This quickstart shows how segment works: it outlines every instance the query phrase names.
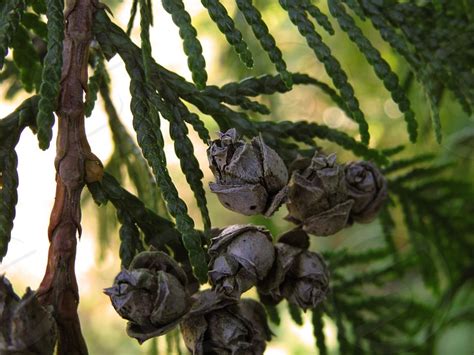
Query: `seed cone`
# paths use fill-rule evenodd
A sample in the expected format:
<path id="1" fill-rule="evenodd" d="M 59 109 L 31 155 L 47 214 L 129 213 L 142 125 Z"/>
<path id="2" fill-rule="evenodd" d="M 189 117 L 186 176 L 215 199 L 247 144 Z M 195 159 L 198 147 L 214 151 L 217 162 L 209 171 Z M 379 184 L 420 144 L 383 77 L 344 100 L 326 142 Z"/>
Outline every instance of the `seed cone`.
<path id="1" fill-rule="evenodd" d="M 0 276 L 0 354 L 45 355 L 49 355 L 53 354 L 57 340 L 57 326 L 50 309 L 42 306 L 37 300 L 35 292 L 28 288 L 21 299 L 15 293 L 10 283 L 4 276 Z"/>
<path id="2" fill-rule="evenodd" d="M 127 334 L 136 339 L 141 343 L 153 337 L 164 334 L 176 326 L 189 309 L 191 305 L 187 287 L 187 279 L 185 273 L 176 261 L 163 252 L 153 251 L 149 252 L 142 252 L 133 259 L 128 269 L 123 269 L 115 278 L 113 286 L 103 291 L 111 298 L 112 304 L 119 315 L 123 318 L 129 320 L 127 327 Z"/>
<path id="3" fill-rule="evenodd" d="M 348 194 L 354 201 L 350 214 L 350 219 L 359 223 L 366 223 L 371 222 L 375 218 L 385 202 L 388 196 L 386 180 L 380 171 L 373 163 L 365 161 L 359 161 L 350 163 L 345 166 L 345 177 Z"/>
<path id="4" fill-rule="evenodd" d="M 301 168 L 294 171 L 290 180 L 288 190 L 288 197 L 287 206 L 289 213 L 286 219 L 302 226 L 306 232 L 320 236 L 328 236 L 334 234 L 344 228 L 348 224 L 350 212 L 354 202 L 347 193 L 344 171 L 343 167 L 336 163 L 336 155 L 334 154 L 327 156 L 316 152 L 311 161 L 307 161 Z"/>
<path id="5" fill-rule="evenodd" d="M 237 139 L 236 129 L 231 129 L 224 133 L 220 133 L 220 138 L 211 142 L 207 152 L 210 167 L 216 179 L 216 183 L 210 183 L 210 188 L 212 192 L 216 193 L 221 203 L 228 209 L 246 215 L 264 214 L 270 216 L 279 208 L 286 196 L 286 185 L 288 181 L 288 171 L 283 161 L 277 153 L 265 144 L 261 136 L 255 137 L 248 143 Z"/>
<path id="6" fill-rule="evenodd" d="M 232 225 L 222 230 L 216 237 L 212 239 L 208 252 L 211 258 L 209 265 L 209 279 L 211 284 L 216 292 L 238 299 L 242 293 L 248 290 L 265 277 L 271 268 L 274 260 L 275 254 L 270 233 L 263 227 L 259 227 L 251 225 Z"/>
<path id="7" fill-rule="evenodd" d="M 329 272 L 325 263 L 321 255 L 307 250 L 309 246 L 308 235 L 302 229 L 295 229 L 283 235 L 275 246 L 276 252 L 275 262 L 270 273 L 258 286 L 258 291 L 263 302 L 271 304 L 278 304 L 284 297 L 290 303 L 294 304 L 305 310 L 309 308 L 316 308 L 325 298 L 329 289 Z"/>
<path id="8" fill-rule="evenodd" d="M 193 295 L 195 302 L 191 310 L 180 325 L 183 338 L 187 348 L 194 355 L 210 354 L 229 355 L 233 354 L 252 355 L 263 354 L 266 347 L 266 342 L 271 339 L 271 332 L 266 321 L 265 311 L 259 302 L 249 299 L 243 299 L 238 302 L 224 297 L 210 290 L 206 290 Z"/>

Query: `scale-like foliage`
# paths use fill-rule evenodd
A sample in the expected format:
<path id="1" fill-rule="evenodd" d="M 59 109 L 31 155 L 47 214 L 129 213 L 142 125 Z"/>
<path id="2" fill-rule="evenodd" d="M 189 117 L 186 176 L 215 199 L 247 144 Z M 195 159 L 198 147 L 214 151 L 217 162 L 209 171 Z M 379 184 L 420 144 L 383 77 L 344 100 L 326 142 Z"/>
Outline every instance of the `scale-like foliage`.
<path id="1" fill-rule="evenodd" d="M 11 44 L 13 51 L 13 60 L 19 72 L 19 78 L 23 87 L 27 92 L 31 92 L 39 87 L 41 70 L 40 59 L 30 39 L 28 31 L 21 23 L 17 28 Z"/>
<path id="2" fill-rule="evenodd" d="M 128 268 L 129 265 L 135 255 L 136 255 L 137 247 L 141 242 L 139 232 L 137 227 L 130 216 L 126 212 L 122 210 L 117 211 L 119 221 L 121 225 L 119 232 L 119 237 L 121 242 L 119 251 L 119 255 L 121 262 L 122 267 Z"/>
<path id="3" fill-rule="evenodd" d="M 288 309 L 291 317 L 292 319 L 296 324 L 301 326 L 303 323 L 302 312 L 300 308 L 296 305 L 289 303 L 288 305 Z"/>
<path id="4" fill-rule="evenodd" d="M 138 5 L 138 0 L 133 0 L 130 12 L 129 22 L 128 23 L 126 32 L 128 36 L 129 35 L 130 35 L 133 28 L 134 21 L 137 13 Z"/>
<path id="5" fill-rule="evenodd" d="M 173 22 L 179 27 L 180 31 L 179 30 L 180 35 L 183 40 L 183 48 L 185 53 L 188 57 L 188 65 L 192 74 L 193 80 L 200 89 L 204 88 L 207 80 L 207 75 L 205 67 L 205 60 L 202 54 L 202 47 L 197 37 L 197 30 L 191 25 L 191 16 L 187 13 L 181 0 L 162 0 L 163 8 L 172 15 Z"/>
<path id="6" fill-rule="evenodd" d="M 430 112 L 436 139 L 438 143 L 441 143 L 442 139 L 441 126 L 441 120 L 438 107 L 438 103 L 439 99 L 435 92 L 433 88 L 429 85 L 426 90 L 426 94 L 429 105 Z"/>
<path id="7" fill-rule="evenodd" d="M 331 24 L 328 17 L 316 6 L 312 4 L 310 0 L 302 0 L 302 4 L 303 4 L 306 11 L 313 17 L 315 21 L 331 35 L 335 33 L 334 29 Z"/>
<path id="8" fill-rule="evenodd" d="M 280 325 L 281 321 L 281 320 L 277 307 L 275 306 L 264 304 L 267 316 L 270 321 L 271 322 L 276 325 Z"/>
<path id="9" fill-rule="evenodd" d="M 161 97 L 155 97 L 153 102 L 164 118 L 170 122 L 170 135 L 175 143 L 175 150 L 176 154 L 180 160 L 182 170 L 194 194 L 201 213 L 205 230 L 209 230 L 211 225 L 204 188 L 202 182 L 203 174 L 194 153 L 193 145 L 188 136 L 188 131 L 185 117 L 193 116 L 194 122 L 196 119 L 179 99 L 176 93 L 165 85 L 159 77 L 154 83 L 158 92 Z M 201 138 L 208 138 L 209 134 L 198 126 L 197 128 L 201 134 Z"/>
<path id="10" fill-rule="evenodd" d="M 150 77 L 150 68 L 152 57 L 152 52 L 149 33 L 151 24 L 151 13 L 146 0 L 139 0 L 140 6 L 140 13 L 141 19 L 140 23 L 141 27 L 141 34 L 140 32 L 142 54 L 143 66 L 144 77 L 147 85 L 149 85 Z"/>
<path id="11" fill-rule="evenodd" d="M 325 337 L 323 329 L 324 329 L 324 322 L 322 317 L 324 313 L 319 310 L 315 309 L 311 311 L 312 315 L 313 333 L 314 335 L 316 340 L 316 344 L 320 355 L 327 355 L 328 352 L 325 340 Z"/>
<path id="12" fill-rule="evenodd" d="M 328 0 L 329 8 L 331 13 L 337 20 L 341 28 L 348 34 L 350 38 L 359 48 L 373 67 L 376 74 L 383 82 L 386 88 L 391 94 L 393 99 L 398 105 L 400 111 L 404 113 L 411 142 L 416 142 L 417 132 L 417 123 L 414 117 L 414 113 L 410 107 L 409 101 L 405 94 L 403 89 L 399 84 L 398 77 L 391 69 L 388 63 L 381 57 L 380 53 L 363 34 L 359 27 L 355 23 L 355 22 L 346 12 L 344 8 L 339 2 L 339 0 Z"/>
<path id="13" fill-rule="evenodd" d="M 210 228 L 210 222 L 209 215 L 206 204 L 205 194 L 201 180 L 203 176 L 193 152 L 193 147 L 191 142 L 188 137 L 188 131 L 184 121 L 191 121 L 203 140 L 208 139 L 209 135 L 205 128 L 196 117 L 196 115 L 190 113 L 184 104 L 180 102 L 176 94 L 160 83 L 158 79 L 154 84 L 163 98 L 157 97 L 156 94 L 151 94 L 149 105 L 154 106 L 170 123 L 170 133 L 171 137 L 175 142 L 175 150 L 177 155 L 181 162 L 181 166 L 189 184 L 194 193 L 204 221 L 204 226 L 206 230 Z M 146 52 L 143 56 L 143 65 L 146 78 L 147 92 L 154 90 L 147 76 L 151 65 L 150 53 Z M 147 42 L 148 35 L 146 32 L 142 37 L 142 42 Z M 161 136 L 161 132 L 157 129 L 156 134 Z M 145 14 L 141 17 L 146 19 L 148 15 Z M 158 122 L 157 115 L 154 120 Z M 145 45 L 149 49 L 149 45 Z"/>
<path id="14" fill-rule="evenodd" d="M 469 258 L 465 250 L 469 247 L 464 238 L 453 240 L 451 235 L 467 235 L 473 232 L 466 229 L 473 224 L 463 220 L 462 214 L 470 210 L 466 203 L 474 193 L 471 186 L 460 181 L 451 181 L 445 178 L 448 169 L 453 167 L 452 163 L 434 164 L 432 156 L 427 153 L 407 159 L 398 159 L 385 169 L 387 174 L 396 174 L 389 182 L 389 187 L 392 192 L 393 197 L 397 197 L 403 213 L 403 217 L 412 246 L 417 253 L 420 267 L 426 282 L 435 289 L 439 287 L 439 279 L 442 274 L 451 279 L 456 278 L 459 269 L 463 269 L 468 263 Z M 393 220 L 389 220 L 385 215 L 384 227 L 393 230 Z M 436 256 L 441 257 L 442 264 L 432 263 Z M 428 234 L 430 238 L 424 238 Z"/>
<path id="15" fill-rule="evenodd" d="M 238 82 L 229 83 L 222 86 L 220 91 L 211 89 L 214 87 L 208 87 L 207 91 L 211 95 L 219 98 L 224 102 L 231 104 L 238 103 L 242 108 L 246 108 L 239 102 L 247 96 L 270 95 L 277 92 L 284 93 L 290 90 L 283 82 L 279 76 L 265 75 L 258 77 L 250 77 Z M 329 96 L 331 100 L 345 112 L 348 117 L 351 117 L 352 113 L 348 108 L 344 101 L 335 90 L 325 83 L 309 76 L 305 74 L 297 73 L 292 73 L 292 82 L 297 85 L 313 85 L 317 87 L 324 93 Z M 256 111 L 256 109 L 247 108 Z"/>
<path id="16" fill-rule="evenodd" d="M 18 181 L 17 166 L 17 157 L 15 151 L 11 151 L 7 152 L 0 152 L 0 171 L 1 175 L 0 194 L 0 207 L 2 211 L 0 215 L 0 262 L 6 254 L 11 236 L 11 231 L 13 227 L 13 222 L 15 215 L 15 207 L 18 199 L 17 194 Z"/>
<path id="17" fill-rule="evenodd" d="M 280 74 L 284 83 L 287 87 L 291 87 L 292 83 L 291 76 L 288 72 L 286 64 L 283 59 L 281 51 L 276 45 L 276 43 L 272 35 L 270 34 L 267 26 L 263 20 L 260 13 L 257 8 L 254 7 L 251 0 L 236 0 L 236 3 L 239 9 L 243 14 L 246 20 L 251 27 L 256 37 L 259 41 L 262 47 L 267 53 L 271 61 L 274 63 L 277 70 Z"/>
<path id="18" fill-rule="evenodd" d="M 349 7 L 363 20 L 366 18 L 361 6 L 358 0 L 343 0 L 344 3 Z"/>
<path id="19" fill-rule="evenodd" d="M 24 128 L 29 126 L 34 128 L 36 108 L 38 101 L 38 97 L 33 97 L 24 101 L 12 114 L 0 120 L 0 262 L 6 254 L 10 240 L 15 216 L 15 209 L 17 202 L 18 175 L 17 170 L 17 155 L 15 149 L 21 134 Z"/>
<path id="20" fill-rule="evenodd" d="M 380 164 L 384 164 L 388 161 L 384 156 L 377 151 L 369 148 L 354 139 L 350 136 L 344 133 L 326 126 L 311 122 L 300 121 L 298 122 L 282 121 L 278 122 L 262 121 L 257 124 L 258 127 L 269 136 L 273 136 L 277 135 L 279 139 L 289 137 L 308 144 L 313 144 L 313 139 L 316 138 L 327 140 L 336 143 L 345 149 L 353 152 L 357 155 L 376 162 Z"/>
<path id="21" fill-rule="evenodd" d="M 236 28 L 233 19 L 229 16 L 225 7 L 217 0 L 201 0 L 201 2 L 208 11 L 210 18 L 215 22 L 219 29 L 225 36 L 228 43 L 232 45 L 243 63 L 249 68 L 253 67 L 253 60 L 252 55 L 246 43 L 243 39 L 241 32 Z"/>
<path id="22" fill-rule="evenodd" d="M 40 99 L 37 121 L 38 131 L 38 137 L 40 148 L 44 150 L 48 148 L 52 137 L 52 128 L 54 124 L 54 115 L 53 113 L 56 108 L 60 89 L 60 85 L 62 61 L 62 53 L 64 33 L 64 27 L 63 12 L 64 4 L 63 0 L 47 0 L 48 34 L 48 42 L 47 53 L 44 59 L 43 64 L 42 81 L 39 93 L 41 98 Z"/>
<path id="23" fill-rule="evenodd" d="M 370 1 L 363 0 L 362 2 L 363 10 L 374 26 L 380 33 L 383 39 L 386 41 L 413 66 L 418 68 L 419 62 L 416 56 L 411 51 L 407 42 L 403 36 L 396 32 L 396 31 L 382 15 L 377 6 Z M 355 1 L 345 1 L 354 11 L 356 7 L 360 11 L 360 7 L 353 2 Z M 359 14 L 360 12 L 355 12 Z"/>
<path id="24" fill-rule="evenodd" d="M 138 196 L 148 207 L 155 211 L 166 215 L 166 210 L 163 199 L 146 162 L 142 158 L 141 151 L 134 141 L 121 121 L 110 96 L 108 82 L 101 82 L 100 93 L 104 103 L 104 108 L 108 116 L 108 121 L 115 147 L 117 159 L 111 159 L 112 163 L 116 161 L 125 165 L 128 175 L 137 191 Z M 111 173 L 118 174 L 109 162 L 108 166 Z"/>
<path id="25" fill-rule="evenodd" d="M 125 223 L 132 224 L 139 228 L 140 232 L 143 233 L 143 242 L 150 246 L 167 253 L 172 252 L 174 258 L 178 261 L 184 263 L 189 262 L 187 251 L 182 242 L 181 236 L 173 223 L 166 218 L 156 214 L 145 206 L 141 200 L 123 188 L 114 177 L 106 173 L 101 183 L 88 184 L 88 187 L 96 203 L 102 205 L 110 201 L 118 213 Z M 126 243 L 121 246 L 124 254 L 131 255 L 143 249 L 141 239 L 133 233 L 134 239 L 134 243 Z M 203 234 L 198 234 L 199 239 L 204 239 Z"/>
<path id="26" fill-rule="evenodd" d="M 155 144 L 163 141 L 162 137 L 157 137 L 153 132 L 153 122 L 149 117 L 153 111 L 145 100 L 147 93 L 139 80 L 131 80 L 131 87 L 132 98 L 131 109 L 134 116 L 134 128 L 137 133 L 137 139 L 145 157 L 148 161 L 154 172 L 158 183 L 162 190 L 163 195 L 172 216 L 176 218 L 177 228 L 182 234 L 183 238 L 183 242 L 189 253 L 190 260 L 195 269 L 196 274 L 203 283 L 207 278 L 207 267 L 203 250 L 200 244 L 198 236 L 194 230 L 194 223 L 187 213 L 187 208 L 183 200 L 179 198 L 177 189 L 173 183 L 166 167 L 166 161 L 162 143 Z M 130 72 L 133 76 L 135 71 L 131 68 Z"/>
<path id="27" fill-rule="evenodd" d="M 194 223 L 187 213 L 187 207 L 183 200 L 179 198 L 178 192 L 169 174 L 166 164 L 163 139 L 160 131 L 155 129 L 157 123 L 159 119 L 158 113 L 153 105 L 153 94 L 147 84 L 144 74 L 130 44 L 124 43 L 123 39 L 128 37 L 120 28 L 110 26 L 110 22 L 103 11 L 97 11 L 96 16 L 95 29 L 99 42 L 107 42 L 114 46 L 126 64 L 126 68 L 131 77 L 130 90 L 132 96 L 131 107 L 134 128 L 137 133 L 137 139 L 144 156 L 152 168 L 170 213 L 176 220 L 176 225 L 182 236 L 184 245 L 188 251 L 190 261 L 199 280 L 204 283 L 207 279 L 207 265 L 203 249 L 198 235 L 194 229 Z"/>
<path id="28" fill-rule="evenodd" d="M 288 12 L 290 19 L 298 29 L 300 33 L 306 40 L 309 46 L 314 52 L 317 57 L 324 65 L 335 86 L 339 91 L 342 98 L 345 100 L 348 107 L 353 113 L 352 117 L 358 124 L 362 142 L 368 144 L 370 137 L 368 129 L 368 125 L 360 108 L 358 101 L 354 95 L 354 90 L 347 80 L 347 76 L 337 59 L 331 53 L 330 49 L 323 41 L 321 37 L 315 30 L 314 26 L 308 18 L 304 10 L 295 3 L 285 0 L 280 0 L 281 6 Z"/>
<path id="29" fill-rule="evenodd" d="M 168 102 L 164 101 L 156 102 L 164 118 L 170 122 L 170 135 L 175 143 L 175 151 L 181 163 L 181 168 L 186 177 L 187 181 L 194 193 L 199 209 L 200 208 L 205 230 L 209 230 L 211 224 L 204 190 L 202 182 L 203 175 L 198 162 L 194 154 L 194 150 L 192 142 L 188 137 L 188 131 L 181 114 L 190 115 L 185 106 L 163 85 L 160 91 L 164 97 L 168 98 Z"/>
<path id="30" fill-rule="evenodd" d="M 47 25 L 45 22 L 43 22 L 40 16 L 36 14 L 29 12 L 27 12 L 22 15 L 21 21 L 22 25 L 33 33 L 40 37 L 41 39 L 46 41 L 48 32 Z"/>
<path id="31" fill-rule="evenodd" d="M 187 111 L 183 118 L 186 122 L 186 123 L 190 124 L 193 128 L 198 134 L 202 141 L 205 143 L 209 142 L 210 138 L 210 136 L 209 132 L 197 114 Z"/>
<path id="32" fill-rule="evenodd" d="M 94 108 L 97 98 L 99 90 L 103 82 L 106 82 L 110 79 L 108 79 L 104 63 L 104 58 L 100 55 L 94 56 L 94 73 L 89 79 L 88 86 L 86 94 L 84 108 L 84 112 L 86 117 L 90 117 Z"/>
<path id="33" fill-rule="evenodd" d="M 1 2 L 3 3 L 0 6 L 0 71 L 3 67 L 4 63 L 4 59 L 8 52 L 8 48 L 11 43 L 13 35 L 15 32 L 20 20 L 22 13 L 24 9 L 25 5 L 23 0 L 9 0 Z"/>
<path id="34" fill-rule="evenodd" d="M 256 101 L 251 100 L 245 96 L 237 95 L 230 95 L 222 91 L 224 90 L 216 86 L 207 86 L 204 92 L 207 95 L 215 98 L 222 102 L 226 103 L 230 105 L 235 105 L 239 106 L 244 110 L 252 111 L 258 113 L 266 115 L 270 114 L 270 111 L 268 107 Z"/>
<path id="35" fill-rule="evenodd" d="M 439 112 L 439 98 L 444 88 L 451 90 L 466 112 L 470 113 L 474 105 L 472 85 L 474 81 L 474 75 L 472 69 L 473 51 L 460 51 L 459 48 L 471 48 L 474 44 L 474 25 L 467 15 L 466 9 L 455 2 L 442 2 L 441 11 L 430 2 L 419 4 L 393 2 L 389 4 L 384 4 L 371 0 L 361 0 L 362 9 L 379 31 L 384 39 L 408 61 L 427 94 L 437 141 L 441 142 L 441 132 Z"/>

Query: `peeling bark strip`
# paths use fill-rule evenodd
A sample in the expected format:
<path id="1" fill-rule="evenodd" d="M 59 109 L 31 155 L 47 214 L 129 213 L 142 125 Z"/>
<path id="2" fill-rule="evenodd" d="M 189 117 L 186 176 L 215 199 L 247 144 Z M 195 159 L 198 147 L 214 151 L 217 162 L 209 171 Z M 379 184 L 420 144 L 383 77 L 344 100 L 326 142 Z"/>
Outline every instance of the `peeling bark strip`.
<path id="1" fill-rule="evenodd" d="M 81 192 L 86 182 L 98 181 L 102 178 L 103 170 L 102 165 L 98 158 L 92 153 L 85 134 L 83 94 L 87 87 L 87 72 L 89 44 L 92 37 L 92 23 L 94 8 L 94 0 L 75 0 L 67 2 L 64 16 L 66 21 L 63 51 L 63 61 L 60 96 L 57 110 L 58 124 L 57 153 L 55 163 L 57 173 L 56 178 L 57 185 L 55 202 L 51 215 L 48 232 L 50 243 L 47 268 L 38 291 L 38 297 L 41 303 L 53 305 L 60 335 L 57 354 L 84 355 L 88 353 L 81 331 L 77 311 L 79 300 L 78 288 L 74 268 L 76 252 L 76 234 L 81 234 L 80 222 L 81 218 L 80 199 Z"/>

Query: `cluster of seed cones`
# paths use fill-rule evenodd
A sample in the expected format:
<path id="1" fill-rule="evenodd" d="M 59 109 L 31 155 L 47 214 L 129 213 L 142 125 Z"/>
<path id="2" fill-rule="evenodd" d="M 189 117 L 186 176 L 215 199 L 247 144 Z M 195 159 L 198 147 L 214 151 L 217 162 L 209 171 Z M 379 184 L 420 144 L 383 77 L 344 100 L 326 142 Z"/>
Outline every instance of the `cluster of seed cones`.
<path id="1" fill-rule="evenodd" d="M 114 307 L 121 317 L 128 320 L 127 333 L 141 343 L 151 338 L 164 334 L 179 324 L 186 345 L 193 354 L 262 354 L 272 334 L 267 324 L 264 308 L 256 300 L 241 298 L 241 294 L 256 286 L 262 301 L 274 305 L 284 299 L 304 309 L 315 308 L 324 300 L 329 288 L 329 272 L 320 254 L 308 251 L 309 241 L 308 234 L 299 228 L 284 234 L 275 245 L 269 231 L 262 227 L 250 225 L 233 225 L 216 232 L 209 248 L 209 282 L 213 288 L 191 294 L 191 289 L 183 269 L 173 258 L 160 251 L 149 251 L 138 254 L 127 269 L 123 269 L 116 277 L 113 286 L 104 291 L 110 297 Z"/>
<path id="2" fill-rule="evenodd" d="M 208 280 L 212 288 L 198 292 L 178 261 L 162 251 L 146 251 L 136 255 L 130 265 L 116 276 L 113 286 L 105 290 L 118 314 L 128 321 L 127 334 L 141 342 L 166 333 L 179 325 L 187 348 L 194 354 L 262 354 L 272 335 L 267 323 L 263 306 L 256 300 L 241 298 L 242 294 L 255 286 L 262 303 L 274 305 L 284 300 L 305 310 L 316 308 L 325 298 L 329 289 L 329 271 L 321 255 L 309 250 L 309 234 L 320 236 L 332 235 L 355 222 L 367 223 L 375 218 L 387 197 L 387 182 L 376 166 L 369 162 L 362 161 L 341 165 L 337 163 L 335 154 L 325 155 L 318 152 L 311 158 L 298 158 L 288 169 L 277 153 L 265 144 L 261 136 L 253 138 L 249 143 L 238 139 L 235 129 L 231 129 L 209 144 L 208 154 L 210 167 L 217 180 L 209 186 L 226 208 L 245 215 L 262 214 L 269 217 L 285 202 L 289 213 L 286 219 L 296 224 L 296 228 L 284 234 L 275 242 L 267 228 L 251 225 L 233 225 L 214 231 L 208 250 L 209 265 Z M 0 276 L 0 352 L 33 351 L 42 354 L 52 354 L 57 335 L 57 328 L 50 310 L 40 305 L 32 291 L 28 291 L 22 299 L 17 296 L 6 279 Z"/>
<path id="3" fill-rule="evenodd" d="M 327 156 L 317 152 L 311 159 L 299 158 L 291 166 L 290 171 L 276 152 L 266 145 L 261 137 L 256 137 L 249 143 L 239 140 L 235 130 L 231 129 L 210 144 L 208 151 L 210 167 L 217 181 L 209 186 L 226 208 L 245 215 L 262 214 L 269 217 L 285 202 L 289 212 L 287 219 L 296 224 L 296 228 L 284 234 L 274 243 L 271 233 L 264 227 L 251 225 L 233 225 L 215 231 L 208 248 L 210 289 L 194 292 L 181 266 L 171 257 L 160 251 L 142 252 L 135 257 L 128 269 L 123 269 L 116 278 L 113 286 L 105 290 L 117 312 L 128 321 L 127 333 L 141 342 L 165 333 L 179 324 L 187 348 L 194 354 L 262 354 L 272 334 L 267 323 L 264 309 L 258 301 L 240 297 L 245 292 L 256 286 L 261 302 L 274 306 L 284 299 L 304 310 L 316 308 L 325 298 L 329 289 L 329 271 L 321 255 L 309 250 L 309 234 L 328 236 L 356 222 L 368 222 L 374 219 L 387 197 L 386 181 L 376 166 L 369 162 L 362 161 L 339 165 L 334 154 Z"/>
<path id="4" fill-rule="evenodd" d="M 220 138 L 211 142 L 208 153 L 210 167 L 217 181 L 210 184 L 211 191 L 215 193 L 226 208 L 245 215 L 263 214 L 269 217 L 285 202 L 289 213 L 286 219 L 295 223 L 309 233 L 320 236 L 332 235 L 354 222 L 367 223 L 373 220 L 387 198 L 387 182 L 377 167 L 369 161 L 359 161 L 341 165 L 337 163 L 335 154 L 325 155 L 317 151 L 312 158 L 298 158 L 292 163 L 289 170 L 278 154 L 264 143 L 262 137 L 256 137 L 249 143 L 238 139 L 235 128 L 220 134 Z"/>

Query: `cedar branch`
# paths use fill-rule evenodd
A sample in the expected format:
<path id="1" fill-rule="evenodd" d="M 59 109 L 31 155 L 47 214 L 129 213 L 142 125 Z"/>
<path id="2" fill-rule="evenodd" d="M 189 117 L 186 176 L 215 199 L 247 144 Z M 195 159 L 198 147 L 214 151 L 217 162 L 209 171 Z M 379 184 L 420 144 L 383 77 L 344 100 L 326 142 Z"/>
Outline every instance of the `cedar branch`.
<path id="1" fill-rule="evenodd" d="M 44 304 L 53 306 L 60 333 L 58 348 L 58 355 L 87 355 L 87 348 L 81 332 L 79 318 L 77 312 L 79 296 L 74 266 L 76 253 L 76 234 L 81 234 L 80 219 L 81 221 L 80 196 L 85 183 L 97 181 L 102 178 L 103 168 L 99 159 L 92 153 L 85 134 L 83 94 L 87 87 L 87 72 L 89 45 L 92 38 L 92 24 L 95 7 L 95 0 L 75 0 L 67 3 L 64 14 L 65 28 L 63 47 L 63 62 L 60 95 L 56 112 L 58 119 L 57 153 L 55 162 L 56 172 L 56 197 L 51 216 L 48 231 L 50 245 L 46 272 L 38 291 L 39 300 Z"/>

